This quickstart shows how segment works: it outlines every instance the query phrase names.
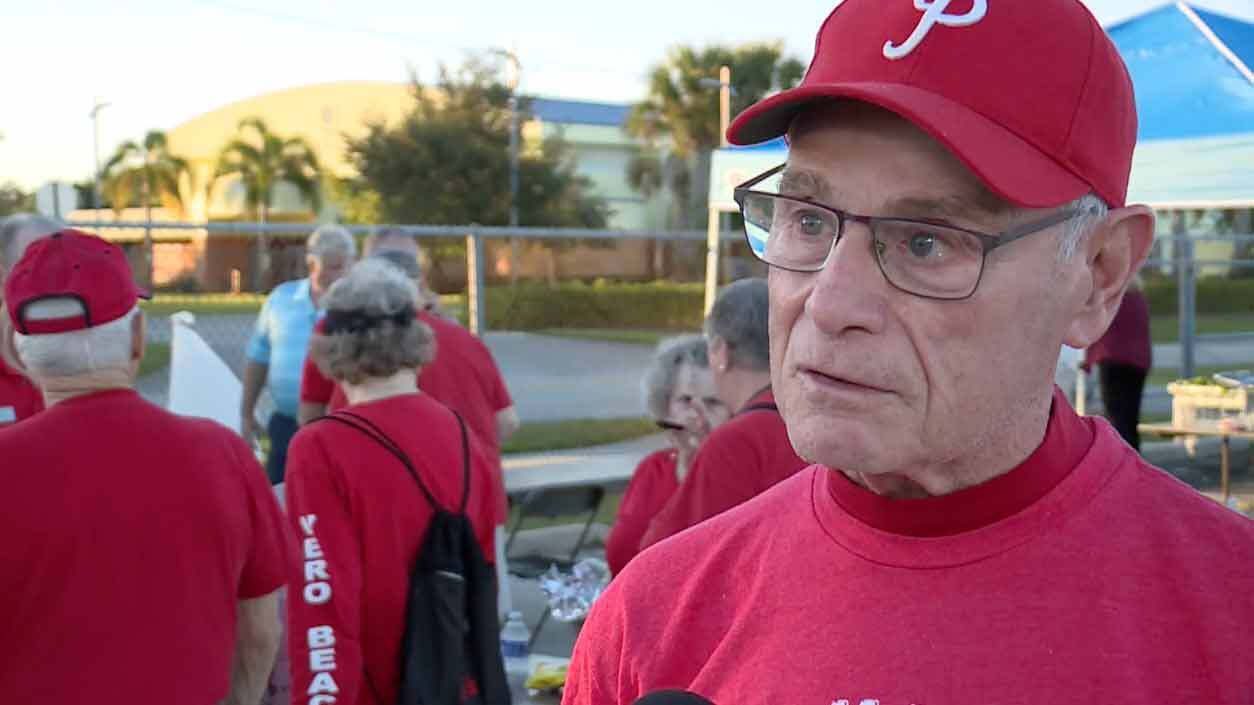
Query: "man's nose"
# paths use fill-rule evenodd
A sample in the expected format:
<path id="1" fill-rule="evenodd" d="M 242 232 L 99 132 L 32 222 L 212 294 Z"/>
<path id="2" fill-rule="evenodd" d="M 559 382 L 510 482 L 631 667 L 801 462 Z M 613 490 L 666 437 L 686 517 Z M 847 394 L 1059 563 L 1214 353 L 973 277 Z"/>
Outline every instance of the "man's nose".
<path id="1" fill-rule="evenodd" d="M 806 310 L 821 330 L 834 336 L 849 330 L 862 330 L 869 333 L 876 333 L 883 329 L 886 314 L 884 297 L 889 286 L 880 269 L 874 253 L 874 237 L 865 223 L 847 222 L 841 237 L 835 246 L 823 268 L 816 275 L 814 287 L 806 303 Z"/>

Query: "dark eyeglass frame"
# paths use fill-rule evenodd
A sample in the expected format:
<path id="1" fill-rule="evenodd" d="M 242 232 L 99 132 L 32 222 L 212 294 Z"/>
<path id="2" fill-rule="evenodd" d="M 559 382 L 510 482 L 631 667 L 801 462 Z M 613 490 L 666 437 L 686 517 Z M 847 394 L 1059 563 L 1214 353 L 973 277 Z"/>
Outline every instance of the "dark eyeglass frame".
<path id="1" fill-rule="evenodd" d="M 831 259 L 832 254 L 844 235 L 846 221 L 864 224 L 871 233 L 872 255 L 886 281 L 896 289 L 921 298 L 944 301 L 958 301 L 970 298 L 977 291 L 982 278 L 988 254 L 999 247 L 1067 221 L 1085 212 L 1094 212 L 1093 208 L 1072 208 L 1063 210 L 1041 219 L 1012 228 L 996 235 L 948 224 L 908 218 L 868 216 L 850 213 L 810 199 L 754 190 L 755 186 L 785 169 L 787 162 L 765 172 L 734 188 L 733 197 L 742 215 L 746 240 L 756 257 L 770 266 L 784 270 L 809 273 L 821 271 Z M 878 222 L 908 223 L 928 227 L 942 227 L 974 236 L 981 242 L 982 251 L 979 272 L 969 292 L 959 296 L 939 296 L 919 293 L 898 285 L 885 270 L 883 261 L 875 249 L 877 242 L 875 224 Z M 789 267 L 775 264 L 757 255 L 747 229 L 749 219 L 745 212 L 745 199 L 750 194 L 794 202 L 818 208 L 834 215 L 837 220 L 837 233 L 823 262 L 812 268 Z"/>

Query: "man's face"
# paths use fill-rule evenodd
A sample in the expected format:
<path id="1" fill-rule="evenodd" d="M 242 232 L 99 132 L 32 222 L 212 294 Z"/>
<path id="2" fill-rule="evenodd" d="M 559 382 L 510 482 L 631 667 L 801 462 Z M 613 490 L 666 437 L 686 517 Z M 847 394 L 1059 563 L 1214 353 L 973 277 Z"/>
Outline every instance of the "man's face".
<path id="1" fill-rule="evenodd" d="M 971 298 L 959 301 L 929 301 L 891 287 L 875 263 L 869 229 L 860 223 L 846 223 L 844 234 L 822 272 L 800 273 L 772 268 L 769 274 L 771 301 L 770 327 L 773 386 L 794 446 L 803 459 L 863 475 L 873 489 L 890 491 L 920 478 L 963 472 L 983 458 L 997 458 L 1027 408 L 1038 408 L 1051 392 L 1055 361 L 1070 317 L 1085 295 L 1079 268 L 1058 263 L 1060 225 L 993 251 L 988 257 L 979 288 Z M 803 115 L 791 132 L 788 182 L 808 193 L 792 193 L 851 213 L 938 221 L 992 234 L 1051 212 L 1005 210 L 998 214 L 987 211 L 991 198 L 967 168 L 929 136 L 893 114 L 866 106 L 846 104 Z"/>
<path id="2" fill-rule="evenodd" d="M 307 261 L 311 283 L 315 292 L 320 294 L 326 291 L 333 284 L 346 273 L 353 263 L 353 258 L 339 253 L 328 253 L 318 257 L 309 257 Z"/>

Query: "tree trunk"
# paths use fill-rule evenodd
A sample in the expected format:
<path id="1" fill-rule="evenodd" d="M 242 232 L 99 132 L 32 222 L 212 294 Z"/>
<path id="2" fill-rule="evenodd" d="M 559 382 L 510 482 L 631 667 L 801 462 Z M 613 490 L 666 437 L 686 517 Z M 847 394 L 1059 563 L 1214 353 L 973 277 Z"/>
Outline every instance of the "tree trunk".
<path id="1" fill-rule="evenodd" d="M 143 258 L 144 262 L 143 281 L 144 287 L 151 292 L 154 285 L 154 247 L 152 233 L 151 200 L 151 188 L 146 178 L 144 189 L 145 223 L 143 245 Z"/>
<path id="2" fill-rule="evenodd" d="M 256 240 L 257 251 L 255 283 L 255 288 L 258 293 L 264 293 L 267 288 L 270 265 L 270 257 L 268 239 L 265 229 L 268 213 L 268 202 L 263 202 L 259 208 L 259 228 Z"/>

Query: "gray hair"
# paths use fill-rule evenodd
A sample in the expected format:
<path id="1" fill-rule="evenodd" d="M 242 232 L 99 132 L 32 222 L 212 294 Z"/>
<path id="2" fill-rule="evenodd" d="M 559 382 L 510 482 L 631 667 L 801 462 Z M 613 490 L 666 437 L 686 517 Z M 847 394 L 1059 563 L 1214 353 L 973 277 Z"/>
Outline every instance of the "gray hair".
<path id="1" fill-rule="evenodd" d="M 430 362 L 435 357 L 435 339 L 431 329 L 415 317 L 402 323 L 389 320 L 381 321 L 361 331 L 342 331 L 331 334 L 315 333 L 310 346 L 310 355 L 321 370 L 332 379 L 358 384 L 368 379 L 389 377 L 404 369 L 416 369 Z M 323 299 L 328 315 L 339 313 L 355 313 L 371 317 L 387 317 L 415 310 L 416 286 L 396 267 L 384 261 L 371 258 L 358 263 L 325 293 Z"/>
<path id="2" fill-rule="evenodd" d="M 1066 205 L 1063 209 L 1073 209 L 1081 211 L 1067 223 L 1067 228 L 1060 242 L 1059 261 L 1069 261 L 1078 250 L 1080 245 L 1084 240 L 1109 212 L 1110 208 L 1101 198 L 1094 194 L 1090 193 Z"/>
<path id="3" fill-rule="evenodd" d="M 319 226 L 308 238 L 306 244 L 307 255 L 320 260 L 327 254 L 338 254 L 348 258 L 354 258 L 357 252 L 356 243 L 351 233 L 344 227 L 332 224 Z"/>
<path id="4" fill-rule="evenodd" d="M 365 250 L 368 255 L 378 253 L 381 246 L 385 241 L 391 241 L 393 246 L 386 248 L 390 250 L 400 250 L 404 251 L 411 250 L 415 252 L 420 250 L 417 236 L 400 228 L 392 226 L 385 226 L 371 232 L 367 237 L 365 243 Z"/>
<path id="5" fill-rule="evenodd" d="M 0 219 L 0 266 L 7 268 L 13 267 L 21 257 L 23 253 L 17 251 L 15 246 L 22 234 L 34 233 L 36 239 L 65 229 L 65 224 L 58 220 L 35 213 L 19 213 Z"/>
<path id="6" fill-rule="evenodd" d="M 702 335 L 690 334 L 664 339 L 659 343 L 649 366 L 642 380 L 642 385 L 646 406 L 650 414 L 656 419 L 668 418 L 670 402 L 679 369 L 687 364 L 702 368 L 709 368 L 707 343 Z"/>
<path id="7" fill-rule="evenodd" d="M 132 322 L 140 309 L 136 307 L 125 315 L 110 322 L 84 329 L 54 334 L 39 334 L 25 335 L 14 331 L 14 344 L 19 360 L 32 377 L 38 379 L 69 377 L 104 371 L 129 369 L 133 353 L 132 336 Z M 59 298 L 32 302 L 24 309 L 24 317 L 32 320 L 60 318 L 82 314 L 82 305 L 77 300 Z"/>
<path id="8" fill-rule="evenodd" d="M 400 270 L 410 279 L 416 281 L 420 280 L 422 276 L 422 271 L 415 254 L 399 250 L 383 250 L 371 253 L 370 258 L 386 262 Z"/>
<path id="9" fill-rule="evenodd" d="M 706 335 L 721 338 L 728 346 L 732 365 L 753 370 L 766 370 L 770 367 L 768 322 L 769 312 L 769 296 L 766 280 L 759 278 L 751 278 L 737 281 L 724 287 L 718 295 L 710 312 L 706 319 L 704 328 Z"/>

